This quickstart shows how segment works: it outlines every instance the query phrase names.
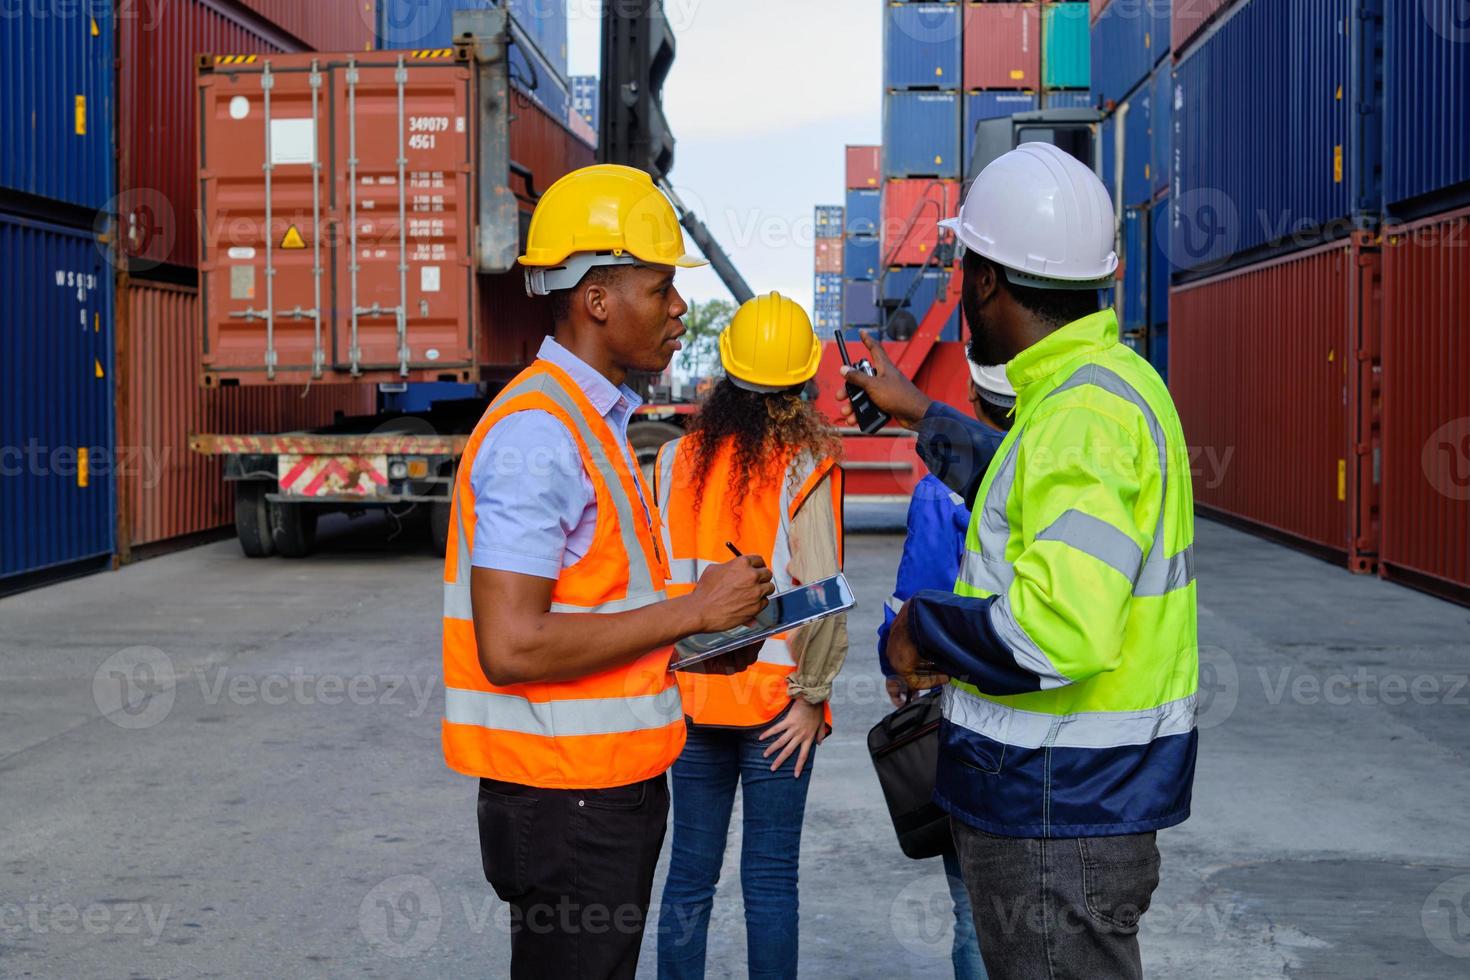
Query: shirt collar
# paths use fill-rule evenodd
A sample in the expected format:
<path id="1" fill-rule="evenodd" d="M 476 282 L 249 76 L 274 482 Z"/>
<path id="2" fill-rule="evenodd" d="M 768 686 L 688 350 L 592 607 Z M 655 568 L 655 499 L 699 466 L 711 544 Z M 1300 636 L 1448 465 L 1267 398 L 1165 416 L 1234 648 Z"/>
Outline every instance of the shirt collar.
<path id="1" fill-rule="evenodd" d="M 642 405 L 642 398 L 626 385 L 616 386 L 605 377 L 549 336 L 544 339 L 537 356 L 564 370 L 584 393 L 597 411 L 606 418 L 621 401 L 626 402 L 629 414 Z"/>
<path id="2" fill-rule="evenodd" d="M 1086 355 L 1105 350 L 1118 342 L 1118 327 L 1115 311 L 1110 307 L 1063 326 L 1024 350 L 1008 363 L 1006 369 L 1007 377 L 1018 392 L 1025 386 L 1053 375 Z"/>

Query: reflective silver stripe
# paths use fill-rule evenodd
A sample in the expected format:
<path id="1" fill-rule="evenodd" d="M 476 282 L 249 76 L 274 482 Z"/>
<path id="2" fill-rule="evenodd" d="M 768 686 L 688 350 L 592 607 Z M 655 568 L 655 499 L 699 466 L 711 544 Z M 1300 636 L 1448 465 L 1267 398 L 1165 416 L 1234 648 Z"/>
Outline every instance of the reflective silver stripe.
<path id="1" fill-rule="evenodd" d="M 904 601 L 900 599 L 895 595 L 888 598 L 885 602 L 887 608 L 896 614 L 901 610 Z"/>
<path id="2" fill-rule="evenodd" d="M 1146 745 L 1158 738 L 1187 734 L 1195 728 L 1197 694 L 1148 709 L 1114 712 L 1087 712 L 1057 715 L 1026 711 L 978 696 L 953 685 L 947 685 L 942 692 L 944 717 L 951 723 L 1004 744 L 1029 749 L 1048 747 L 1102 749 L 1131 745 Z"/>
<path id="3" fill-rule="evenodd" d="M 456 536 L 456 549 L 457 561 L 455 582 L 444 582 L 444 618 L 473 621 L 471 585 L 472 556 L 468 545 L 464 517 L 458 504 L 459 497 L 456 474 L 455 483 L 451 485 L 451 507 Z"/>
<path id="4" fill-rule="evenodd" d="M 672 686 L 656 694 L 624 698 L 572 699 L 543 702 L 533 702 L 516 695 L 451 688 L 446 689 L 445 718 L 448 722 L 501 731 L 515 732 L 552 738 L 627 733 L 656 729 L 682 721 L 683 713 L 679 689 Z"/>
<path id="5" fill-rule="evenodd" d="M 611 600 L 591 606 L 555 602 L 551 603 L 549 611 L 559 613 L 615 613 L 635 610 L 667 599 L 667 593 L 659 589 L 658 591 L 630 595 L 622 599 Z"/>
<path id="6" fill-rule="evenodd" d="M 445 582 L 443 588 L 443 616 L 447 619 L 465 620 L 472 621 L 473 617 L 471 593 L 470 585 L 468 581 L 460 582 Z"/>
<path id="7" fill-rule="evenodd" d="M 1035 537 L 1039 541 L 1055 541 L 1095 558 L 1115 569 L 1132 584 L 1136 582 L 1143 559 L 1142 549 L 1122 531 L 1096 517 L 1077 510 L 1069 510 Z"/>
<path id="8" fill-rule="evenodd" d="M 1006 511 L 1007 504 L 1014 484 L 1021 434 L 1017 432 L 999 466 L 982 505 L 977 533 L 980 549 L 978 553 L 967 550 L 962 562 L 960 574 L 961 581 L 992 594 L 1003 594 L 1008 590 L 1014 579 L 1014 569 L 1006 559 L 1006 547 L 1010 537 L 1010 526 Z"/>
<path id="9" fill-rule="evenodd" d="M 708 568 L 717 563 L 700 559 L 691 558 L 687 559 L 671 559 L 669 563 L 671 575 L 670 584 L 694 585 Z"/>
<path id="10" fill-rule="evenodd" d="M 1041 690 L 1053 689 L 1069 685 L 1072 681 L 1055 668 L 1045 653 L 1029 636 L 1015 618 L 1008 594 L 1002 592 L 990 606 L 989 615 L 991 624 L 997 635 L 1010 651 L 1018 666 L 1038 676 Z"/>
<path id="11" fill-rule="evenodd" d="M 778 638 L 767 639 L 760 650 L 758 656 L 760 662 L 795 668 L 796 664 L 788 642 Z"/>
<path id="12" fill-rule="evenodd" d="M 1160 562 L 1147 562 L 1142 569 L 1133 594 L 1142 597 L 1156 597 L 1184 588 L 1195 580 L 1194 550 L 1192 543 L 1183 551 Z"/>

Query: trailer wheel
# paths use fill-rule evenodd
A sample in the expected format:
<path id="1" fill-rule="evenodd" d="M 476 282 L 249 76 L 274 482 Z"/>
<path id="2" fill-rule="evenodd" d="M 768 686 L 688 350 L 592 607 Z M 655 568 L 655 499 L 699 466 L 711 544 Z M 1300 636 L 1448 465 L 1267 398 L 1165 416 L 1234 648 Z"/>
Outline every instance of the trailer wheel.
<path id="1" fill-rule="evenodd" d="M 432 545 L 438 554 L 442 556 L 446 553 L 451 519 L 452 515 L 451 506 L 451 501 L 446 499 L 442 501 L 436 501 L 429 505 L 428 521 L 429 537 Z"/>
<path id="2" fill-rule="evenodd" d="M 629 440 L 633 448 L 645 480 L 651 492 L 654 478 L 654 467 L 659 449 L 669 441 L 681 437 L 684 433 L 682 428 L 670 422 L 634 422 L 629 428 Z"/>
<path id="3" fill-rule="evenodd" d="M 272 537 L 277 551 L 285 558 L 303 558 L 310 554 L 314 546 L 318 514 L 315 508 L 300 504 L 276 504 L 270 507 Z"/>
<path id="4" fill-rule="evenodd" d="M 235 482 L 235 530 L 245 557 L 256 558 L 268 557 L 276 552 L 271 529 L 270 503 L 266 500 L 269 484 L 258 482 Z"/>

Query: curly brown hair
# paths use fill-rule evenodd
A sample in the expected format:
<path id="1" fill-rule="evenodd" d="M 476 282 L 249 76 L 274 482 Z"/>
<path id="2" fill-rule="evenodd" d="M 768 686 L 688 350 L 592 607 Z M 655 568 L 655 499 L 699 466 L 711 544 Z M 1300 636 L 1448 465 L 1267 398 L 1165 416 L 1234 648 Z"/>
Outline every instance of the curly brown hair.
<path id="1" fill-rule="evenodd" d="M 801 395 L 801 387 L 775 393 L 758 393 L 739 387 L 726 376 L 715 385 L 687 426 L 696 477 L 695 504 L 697 511 L 714 458 L 729 441 L 735 442 L 734 482 L 731 488 L 732 509 L 738 526 L 743 501 L 749 491 L 779 477 L 769 472 L 771 460 L 787 459 L 804 449 L 819 457 L 841 458 L 841 441 L 835 429 Z"/>

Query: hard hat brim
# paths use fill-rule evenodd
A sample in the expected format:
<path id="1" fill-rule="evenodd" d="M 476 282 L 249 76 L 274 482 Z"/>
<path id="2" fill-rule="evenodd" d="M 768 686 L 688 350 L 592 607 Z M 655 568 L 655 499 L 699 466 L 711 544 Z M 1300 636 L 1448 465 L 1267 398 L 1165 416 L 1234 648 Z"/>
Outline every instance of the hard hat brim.
<path id="1" fill-rule="evenodd" d="M 695 268 L 704 267 L 710 265 L 708 260 L 695 256 L 686 254 L 674 262 L 678 268 Z"/>
<path id="2" fill-rule="evenodd" d="M 1007 265 L 993 254 L 989 247 L 973 240 L 967 235 L 959 217 L 940 220 L 937 226 L 951 232 L 964 247 L 994 262 L 1004 270 L 1008 281 L 1017 286 L 1057 290 L 1085 290 L 1110 288 L 1116 284 L 1117 259 L 1115 254 L 1112 261 L 1113 271 L 1102 277 L 1078 280 L 1030 275 Z"/>

